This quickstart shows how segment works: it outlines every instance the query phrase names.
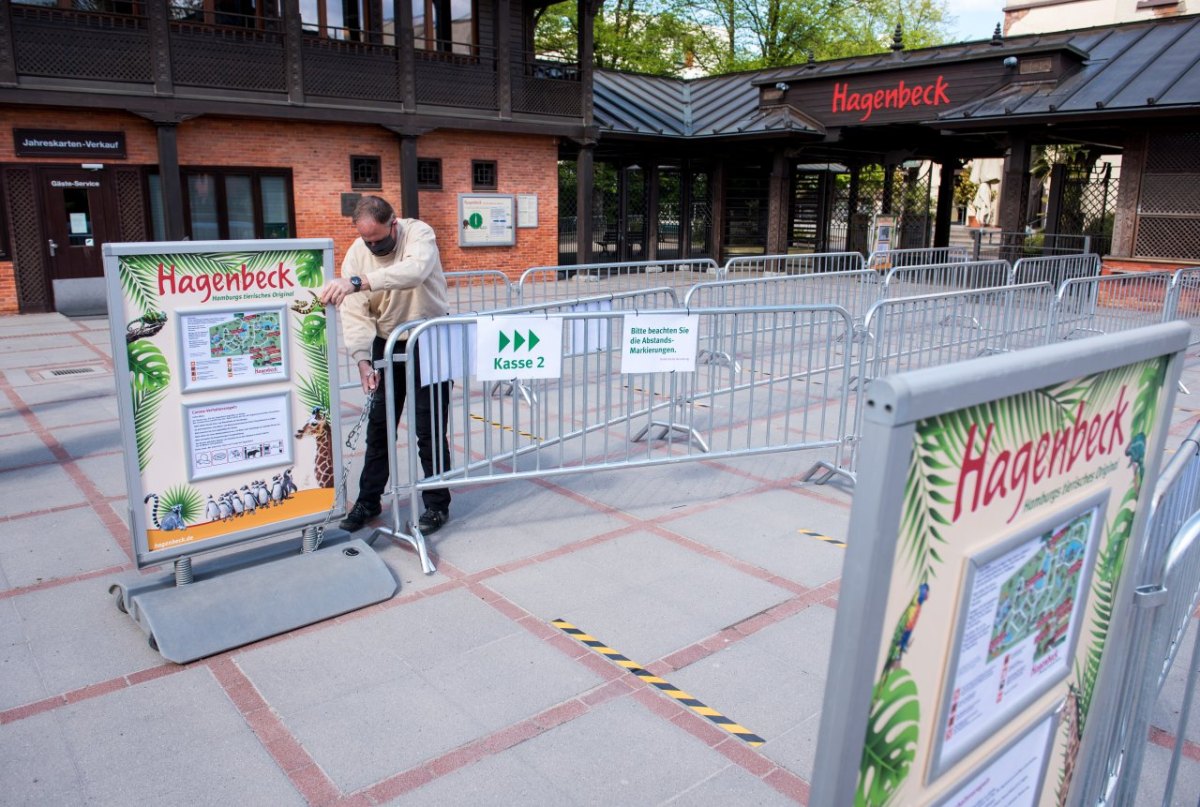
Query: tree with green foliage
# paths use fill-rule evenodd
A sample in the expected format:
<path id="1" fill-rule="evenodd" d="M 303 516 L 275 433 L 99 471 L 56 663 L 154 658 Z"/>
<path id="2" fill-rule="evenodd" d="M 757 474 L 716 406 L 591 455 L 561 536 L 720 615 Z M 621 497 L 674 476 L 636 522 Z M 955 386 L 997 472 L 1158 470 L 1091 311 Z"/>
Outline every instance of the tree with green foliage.
<path id="1" fill-rule="evenodd" d="M 676 77 L 693 64 L 706 74 L 802 64 L 810 52 L 820 60 L 882 52 L 890 43 L 897 21 L 902 26 L 905 48 L 910 49 L 940 44 L 946 39 L 949 17 L 945 0 L 899 0 L 898 4 L 879 0 L 698 0 L 692 4 L 677 0 L 617 0 L 602 6 L 595 23 L 595 62 L 598 67 Z M 572 61 L 577 59 L 577 4 L 566 1 L 540 10 L 535 20 L 535 46 L 539 55 Z"/>
<path id="2" fill-rule="evenodd" d="M 688 19 L 688 6 L 677 0 L 618 0 L 614 3 L 603 5 L 596 19 L 594 30 L 596 66 L 600 68 L 678 77 L 688 62 L 695 46 L 695 23 Z M 535 18 L 535 47 L 539 56 L 574 61 L 578 58 L 578 42 L 577 5 L 573 2 L 564 2 L 540 9 Z"/>

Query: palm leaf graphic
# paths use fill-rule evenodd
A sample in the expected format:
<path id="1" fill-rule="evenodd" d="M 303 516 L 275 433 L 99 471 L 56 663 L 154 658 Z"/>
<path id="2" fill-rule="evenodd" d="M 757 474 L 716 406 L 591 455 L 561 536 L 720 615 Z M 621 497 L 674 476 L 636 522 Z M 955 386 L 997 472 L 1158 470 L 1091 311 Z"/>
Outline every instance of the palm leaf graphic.
<path id="1" fill-rule="evenodd" d="M 188 485 L 178 485 L 168 489 L 161 497 L 159 507 L 159 514 L 170 512 L 171 508 L 176 505 L 181 505 L 181 515 L 186 523 L 191 523 L 199 520 L 203 513 L 204 500 L 198 490 Z"/>
<path id="2" fill-rule="evenodd" d="M 1116 514 L 1110 524 L 1106 525 L 1104 543 L 1098 555 L 1092 585 L 1096 603 L 1090 626 L 1090 640 L 1082 667 L 1076 664 L 1072 689 L 1077 699 L 1077 715 L 1073 725 L 1064 723 L 1063 730 L 1068 749 L 1057 791 L 1058 803 L 1063 803 L 1069 792 L 1075 767 L 1075 758 L 1087 719 L 1111 625 L 1117 591 L 1126 561 L 1128 544 L 1141 491 L 1141 471 L 1135 467 L 1133 479 L 1123 495 Z M 1157 405 L 1165 377 L 1166 358 L 1159 358 L 1093 378 L 1093 386 L 1104 391 L 1112 401 L 1121 387 L 1129 384 L 1131 375 L 1136 377 L 1136 389 L 1131 405 L 1130 431 L 1125 437 L 1131 441 L 1136 435 L 1148 436 L 1154 426 L 1157 413 Z"/>
<path id="3" fill-rule="evenodd" d="M 324 283 L 324 268 L 322 251 L 316 250 L 270 250 L 261 252 L 229 253 L 221 255 L 221 260 L 228 268 L 239 269 L 243 264 L 248 271 L 268 270 L 278 267 L 281 263 L 286 267 L 294 269 L 297 279 L 301 286 L 308 288 L 316 288 Z"/>
<path id="4" fill-rule="evenodd" d="M 118 275 L 126 296 L 145 314 L 155 310 L 158 297 L 157 282 L 160 256 L 123 256 L 118 263 Z"/>
<path id="5" fill-rule="evenodd" d="M 132 384 L 131 395 L 136 446 L 138 455 L 139 470 L 144 471 L 150 458 L 150 450 L 154 436 L 154 428 L 160 406 L 166 395 L 166 388 L 144 388 Z"/>
<path id="6" fill-rule="evenodd" d="M 327 330 L 327 321 L 322 311 L 296 316 L 299 321 L 297 331 L 299 347 L 312 374 L 297 374 L 297 397 L 308 411 L 321 406 L 327 413 L 330 407 Z"/>
<path id="7" fill-rule="evenodd" d="M 154 437 L 154 428 L 159 408 L 165 397 L 170 381 L 170 366 L 160 349 L 148 342 L 143 340 L 128 344 L 127 353 L 130 372 L 131 399 L 136 443 L 140 470 L 144 470 L 150 458 L 150 450 Z"/>
<path id="8" fill-rule="evenodd" d="M 127 345 L 128 362 L 132 385 L 150 389 L 160 389 L 170 383 L 170 368 L 167 359 L 158 347 L 146 341 L 138 341 Z"/>
<path id="9" fill-rule="evenodd" d="M 855 797 L 855 807 L 881 807 L 891 800 L 909 773 L 915 757 L 919 734 L 920 709 L 917 686 L 910 673 L 901 668 L 884 675 L 874 688 L 871 709 Z"/>
<path id="10" fill-rule="evenodd" d="M 1079 714 L 1080 730 L 1085 724 L 1109 631 L 1118 587 L 1127 556 L 1127 550 L 1140 494 L 1140 474 L 1135 469 L 1135 478 L 1124 494 L 1117 512 L 1106 530 L 1106 540 L 1097 560 L 1093 589 L 1097 602 L 1091 633 L 1093 640 L 1089 646 L 1084 667 L 1079 678 L 1080 699 Z M 1152 429 L 1157 412 L 1157 403 L 1165 375 L 1165 358 L 1142 363 L 1137 373 L 1137 389 L 1131 404 L 1131 423 L 1128 438 L 1141 434 L 1146 435 Z M 1125 383 L 1126 375 L 1117 373 L 1108 373 L 1116 379 L 1107 385 L 1111 388 L 1119 388 L 1118 382 Z"/>

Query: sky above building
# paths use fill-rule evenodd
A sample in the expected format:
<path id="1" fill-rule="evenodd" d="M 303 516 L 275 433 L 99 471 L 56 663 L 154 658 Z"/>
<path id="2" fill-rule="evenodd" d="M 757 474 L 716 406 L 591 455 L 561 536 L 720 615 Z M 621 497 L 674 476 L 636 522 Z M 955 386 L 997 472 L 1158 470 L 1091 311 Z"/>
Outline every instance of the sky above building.
<path id="1" fill-rule="evenodd" d="M 1005 0 L 955 0 L 950 6 L 950 14 L 955 18 L 950 27 L 953 41 L 969 41 L 990 38 L 997 24 L 1003 24 L 1003 9 L 1006 5 Z"/>

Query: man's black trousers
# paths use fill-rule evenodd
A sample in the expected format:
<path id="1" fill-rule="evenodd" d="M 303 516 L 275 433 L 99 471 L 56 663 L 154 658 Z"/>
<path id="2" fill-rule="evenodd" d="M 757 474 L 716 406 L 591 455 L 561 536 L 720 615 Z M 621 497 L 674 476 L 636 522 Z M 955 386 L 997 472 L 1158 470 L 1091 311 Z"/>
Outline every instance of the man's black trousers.
<path id="1" fill-rule="evenodd" d="M 440 473 L 450 468 L 447 426 L 452 382 L 448 381 L 421 387 L 419 356 L 414 350 L 414 360 L 418 390 L 416 394 L 416 435 L 421 465 L 426 478 L 435 472 L 433 413 L 438 410 L 441 459 L 435 468 Z M 360 479 L 358 501 L 368 505 L 379 503 L 389 476 L 385 379 L 381 372 L 379 383 L 373 394 L 373 402 L 367 425 L 364 464 Z M 403 362 L 395 364 L 394 399 L 397 425 L 405 421 L 406 377 L 405 366 Z M 451 499 L 448 488 L 423 490 L 422 497 L 426 509 L 448 511 Z M 371 353 L 376 362 L 382 358 L 386 341 L 376 336 Z M 406 474 L 406 457 L 399 456 L 400 474 Z M 395 355 L 404 355 L 405 343 L 396 343 Z"/>

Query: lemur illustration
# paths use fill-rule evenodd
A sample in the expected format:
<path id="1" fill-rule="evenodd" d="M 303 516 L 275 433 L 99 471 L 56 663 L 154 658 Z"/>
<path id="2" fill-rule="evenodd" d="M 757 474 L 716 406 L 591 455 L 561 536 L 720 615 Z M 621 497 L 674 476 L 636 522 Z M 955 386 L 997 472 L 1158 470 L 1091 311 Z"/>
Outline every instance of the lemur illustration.
<path id="1" fill-rule="evenodd" d="M 183 530 L 187 527 L 182 514 L 183 505 L 179 504 L 172 505 L 168 513 L 160 524 L 158 516 L 158 511 L 160 507 L 160 500 L 158 494 L 150 493 L 144 498 L 144 503 L 148 503 L 152 497 L 155 502 L 150 512 L 155 529 L 167 531 L 174 530 Z"/>

